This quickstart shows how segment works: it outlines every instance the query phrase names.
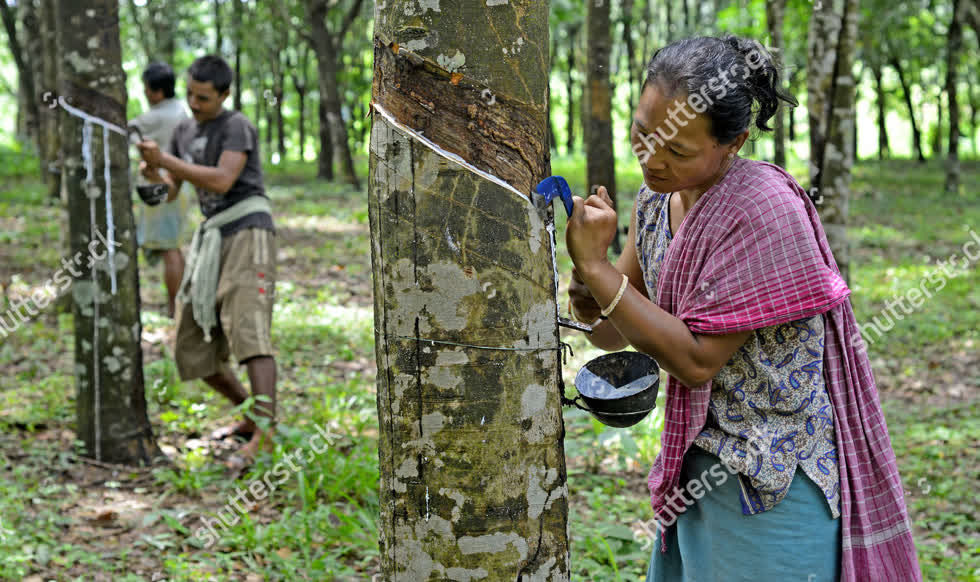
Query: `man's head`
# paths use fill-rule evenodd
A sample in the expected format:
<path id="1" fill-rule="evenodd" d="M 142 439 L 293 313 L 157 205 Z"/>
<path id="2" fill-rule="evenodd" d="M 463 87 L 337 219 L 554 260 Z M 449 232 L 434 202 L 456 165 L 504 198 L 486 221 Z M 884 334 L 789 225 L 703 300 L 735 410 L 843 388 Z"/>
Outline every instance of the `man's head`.
<path id="1" fill-rule="evenodd" d="M 201 123 L 217 117 L 222 110 L 222 104 L 229 94 L 229 90 L 233 77 L 232 69 L 221 57 L 213 55 L 206 55 L 195 60 L 188 70 L 187 89 L 187 101 L 195 120 Z"/>
<path id="2" fill-rule="evenodd" d="M 172 98 L 175 96 L 175 75 L 171 67 L 164 63 L 158 62 L 154 62 L 147 66 L 142 75 L 142 79 L 144 87 L 144 94 L 151 105 L 154 105 L 165 99 Z"/>

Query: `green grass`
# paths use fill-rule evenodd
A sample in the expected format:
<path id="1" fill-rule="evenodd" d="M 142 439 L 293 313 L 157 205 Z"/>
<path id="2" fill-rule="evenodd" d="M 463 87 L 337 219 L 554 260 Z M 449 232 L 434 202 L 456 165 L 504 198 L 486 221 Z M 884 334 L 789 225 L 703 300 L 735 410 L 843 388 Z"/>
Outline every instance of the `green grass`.
<path id="1" fill-rule="evenodd" d="M 316 166 L 287 163 L 267 171 L 279 225 L 281 266 L 273 328 L 279 356 L 282 433 L 275 453 L 262 457 L 246 476 L 230 482 L 206 449 L 196 448 L 194 440 L 237 414 L 201 383 L 179 383 L 166 340 L 144 343 L 147 399 L 153 429 L 174 463 L 148 472 L 108 472 L 79 461 L 70 432 L 75 414 L 71 318 L 52 309 L 0 343 L 0 557 L 0 580 L 21 580 L 33 574 L 56 580 L 168 580 L 316 580 L 369 580 L 378 570 L 378 461 L 369 232 L 365 194 L 346 186 L 312 181 Z M 909 503 L 926 580 L 972 580 L 980 576 L 974 496 L 978 486 L 976 444 L 980 437 L 976 396 L 980 381 L 976 355 L 980 320 L 977 271 L 975 262 L 870 346 Z M 860 322 L 880 314 L 887 302 L 921 283 L 937 259 L 957 252 L 980 223 L 977 164 L 965 167 L 963 195 L 943 195 L 941 167 L 903 162 L 858 164 L 852 206 L 852 299 Z M 652 523 L 644 477 L 659 449 L 663 404 L 632 430 L 610 430 L 576 409 L 565 409 L 573 580 L 642 581 L 650 552 Z M 0 253 L 9 293 L 46 279 L 60 260 L 62 212 L 55 206 L 48 206 L 27 162 L 17 157 L 20 169 L 0 187 Z M 208 550 L 193 536 L 202 516 L 213 516 L 242 488 L 270 473 L 296 452 L 307 461 L 279 484 L 266 502 L 251 508 Z M 163 338 L 173 324 L 161 315 L 165 298 L 158 265 L 143 271 L 144 328 L 148 336 Z M 621 163 L 618 176 L 621 224 L 625 225 L 640 176 L 635 164 Z M 563 370 L 569 396 L 575 370 L 598 353 L 580 334 L 562 332 L 575 353 Z M 582 157 L 554 158 L 553 173 L 565 175 L 576 193 L 585 191 Z M 106 524 L 96 518 L 108 500 L 138 508 L 131 524 L 125 511 Z M 335 435 L 327 451 L 314 449 L 315 426 Z M 566 275 L 571 267 L 559 232 L 559 271 Z M 939 398 L 954 384 L 967 390 L 965 398 Z"/>

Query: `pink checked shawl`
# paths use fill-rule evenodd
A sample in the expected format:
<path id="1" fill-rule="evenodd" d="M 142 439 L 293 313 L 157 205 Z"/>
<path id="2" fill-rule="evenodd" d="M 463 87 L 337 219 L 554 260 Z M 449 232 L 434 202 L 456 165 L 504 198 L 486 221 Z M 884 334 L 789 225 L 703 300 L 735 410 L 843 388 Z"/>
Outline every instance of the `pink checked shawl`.
<path id="1" fill-rule="evenodd" d="M 870 365 L 848 297 L 850 292 L 839 273 L 815 208 L 799 184 L 778 166 L 739 158 L 723 179 L 700 198 L 683 221 L 665 255 L 657 283 L 656 304 L 685 322 L 694 334 L 726 334 L 780 324 L 825 313 L 824 375 L 833 407 L 838 449 L 842 511 L 842 581 L 921 581 L 901 483 Z M 666 495 L 678 486 L 682 458 L 706 422 L 712 382 L 690 389 L 671 376 L 667 385 L 666 416 L 661 449 L 648 478 L 654 512 L 661 519 Z"/>

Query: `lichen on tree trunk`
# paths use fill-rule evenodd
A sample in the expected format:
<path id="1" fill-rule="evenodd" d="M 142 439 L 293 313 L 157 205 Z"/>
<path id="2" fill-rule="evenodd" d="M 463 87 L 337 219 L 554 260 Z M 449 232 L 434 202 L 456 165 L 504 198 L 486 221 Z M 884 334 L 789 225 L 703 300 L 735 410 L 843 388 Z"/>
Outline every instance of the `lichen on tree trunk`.
<path id="1" fill-rule="evenodd" d="M 559 390 L 559 343 L 549 216 L 527 197 L 536 182 L 548 173 L 547 116 L 548 2 L 517 1 L 491 6 L 465 2 L 392 0 L 376 7 L 374 113 L 371 141 L 369 186 L 374 282 L 381 481 L 381 556 L 385 580 L 568 580 L 567 493 Z"/>

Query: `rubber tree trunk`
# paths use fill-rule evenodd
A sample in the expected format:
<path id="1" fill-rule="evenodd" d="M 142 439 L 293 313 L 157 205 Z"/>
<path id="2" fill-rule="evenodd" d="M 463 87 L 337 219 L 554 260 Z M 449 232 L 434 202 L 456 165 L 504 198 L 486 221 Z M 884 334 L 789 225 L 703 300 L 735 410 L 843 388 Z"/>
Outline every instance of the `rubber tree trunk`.
<path id="1" fill-rule="evenodd" d="M 214 54 L 222 56 L 223 35 L 222 32 L 222 22 L 220 6 L 220 0 L 213 0 L 213 12 L 215 36 Z"/>
<path id="2" fill-rule="evenodd" d="M 342 180 L 359 188 L 359 181 L 355 173 L 346 124 L 341 115 L 342 103 L 337 77 L 339 53 L 342 47 L 343 31 L 334 34 L 327 27 L 326 21 L 330 3 L 325 0 L 307 0 L 306 5 L 307 14 L 312 26 L 312 45 L 316 54 L 320 99 L 324 106 L 325 119 L 328 127 L 333 158 L 332 163 L 336 163 Z M 348 22 L 353 19 L 361 2 L 355 1 L 350 13 Z M 325 155 L 325 149 L 321 143 L 321 157 Z M 320 168 L 327 162 L 321 162 Z"/>
<path id="3" fill-rule="evenodd" d="M 878 137 L 878 159 L 883 160 L 890 156 L 890 150 L 886 122 L 887 108 L 885 91 L 883 86 L 881 64 L 875 61 L 872 64 L 871 70 L 875 80 L 877 115 Z"/>
<path id="4" fill-rule="evenodd" d="M 526 0 L 490 3 L 447 0 L 419 5 L 415 0 L 390 0 L 376 4 L 374 100 L 369 183 L 380 431 L 380 542 L 383 579 L 391 581 L 457 580 L 569 580 L 567 492 L 558 383 L 560 375 L 555 276 L 548 223 L 551 212 L 533 204 L 526 196 L 549 171 L 547 135 L 548 1 Z"/>
<path id="5" fill-rule="evenodd" d="M 36 89 L 40 92 L 41 102 L 39 117 L 39 131 L 41 147 L 41 172 L 47 191 L 46 198 L 55 199 L 59 198 L 61 193 L 61 175 L 59 119 L 59 113 L 56 107 L 56 95 L 54 91 L 57 87 L 59 57 L 57 51 L 55 8 L 55 0 L 39 0 L 38 10 L 41 44 L 41 85 Z"/>
<path id="6" fill-rule="evenodd" d="M 896 72 L 903 90 L 904 98 L 911 124 L 913 143 L 913 151 L 920 163 L 927 161 L 923 151 L 921 131 L 918 126 L 916 120 L 915 109 L 912 100 L 912 94 L 899 58 L 893 54 L 889 58 L 889 63 Z"/>
<path id="7" fill-rule="evenodd" d="M 147 464 L 159 455 L 147 417 L 142 366 L 140 309 L 135 232 L 128 177 L 128 143 L 125 136 L 105 131 L 96 124 L 83 123 L 81 118 L 64 112 L 61 125 L 72 256 L 61 263 L 74 279 L 70 289 L 73 300 L 77 399 L 77 438 L 83 441 L 86 454 L 99 460 L 132 465 Z M 126 87 L 121 62 L 117 0 L 57 0 L 58 52 L 61 57 L 61 75 L 58 92 L 75 108 L 119 126 L 125 126 Z M 112 187 L 107 187 L 104 148 L 108 138 L 108 176 Z"/>
<path id="8" fill-rule="evenodd" d="M 958 152 L 958 147 L 960 135 L 959 128 L 959 109 L 957 93 L 957 84 L 958 78 L 957 69 L 963 42 L 962 37 L 962 22 L 964 10 L 964 3 L 960 0 L 953 0 L 953 14 L 949 27 L 948 35 L 947 58 L 946 91 L 948 101 L 949 119 L 950 126 L 946 167 L 945 192 L 958 192 L 960 182 L 960 166 Z"/>
<path id="9" fill-rule="evenodd" d="M 306 124 L 306 97 L 308 90 L 307 75 L 308 53 L 309 49 L 307 44 L 304 44 L 296 49 L 300 54 L 298 61 L 298 66 L 292 66 L 292 60 L 289 61 L 288 67 L 295 91 L 297 95 L 298 104 L 299 155 L 298 159 L 305 162 Z"/>
<path id="10" fill-rule="evenodd" d="M 29 22 L 35 20 L 35 11 L 24 4 L 17 9 L 21 14 L 20 20 L 17 13 L 4 0 L 0 5 L 0 12 L 8 41 L 8 46 L 15 63 L 18 74 L 18 117 L 17 130 L 24 138 L 37 139 L 37 126 L 39 114 L 37 97 L 35 87 L 35 67 L 24 43 L 29 41 L 30 33 L 25 33 L 24 26 L 18 31 L 18 20 L 25 24 L 21 19 L 25 17 Z"/>
<path id="11" fill-rule="evenodd" d="M 847 237 L 848 206 L 854 145 L 855 101 L 855 79 L 853 71 L 854 48 L 856 44 L 858 11 L 857 0 L 828 1 L 814 5 L 808 37 L 808 108 L 811 149 L 811 194 L 816 204 L 832 251 L 845 281 L 849 280 L 849 245 Z"/>
<path id="12" fill-rule="evenodd" d="M 242 3 L 239 1 L 232 1 L 232 34 L 234 45 L 234 78 L 233 107 L 236 111 L 241 111 L 242 107 L 242 66 L 243 41 L 242 28 L 243 24 Z M 258 124 L 258 118 L 254 123 Z"/>
<path id="13" fill-rule="evenodd" d="M 575 147 L 575 91 L 574 73 L 576 68 L 576 45 L 578 34 L 578 24 L 570 24 L 568 30 L 568 44 L 566 48 L 567 52 L 566 87 L 567 98 L 566 155 L 571 155 Z"/>
<path id="14" fill-rule="evenodd" d="M 583 115 L 584 140 L 586 163 L 586 183 L 589 187 L 589 193 L 595 193 L 599 186 L 605 186 L 616 210 L 617 199 L 615 176 L 615 157 L 613 144 L 610 72 L 611 36 L 610 17 L 610 2 L 604 0 L 586 2 L 586 37 L 587 55 L 586 78 L 582 111 Z M 613 251 L 618 255 L 621 251 L 620 237 L 618 230 L 612 242 Z"/>
<path id="15" fill-rule="evenodd" d="M 326 180 L 334 180 L 333 153 L 330 135 L 330 127 L 327 115 L 326 106 L 322 98 L 318 102 L 318 135 L 321 146 L 318 158 L 318 173 L 317 177 Z"/>
<path id="16" fill-rule="evenodd" d="M 775 53 L 781 57 L 784 53 L 783 30 L 786 0 L 767 0 L 766 4 L 767 24 L 771 40 L 771 47 Z M 785 109 L 780 101 L 774 119 L 774 132 L 773 136 L 774 146 L 774 164 L 786 168 L 785 129 Z"/>
<path id="17" fill-rule="evenodd" d="M 623 45 L 626 55 L 625 64 L 627 72 L 629 86 L 628 99 L 629 110 L 631 113 L 634 109 L 634 104 L 639 100 L 635 93 L 638 88 L 635 83 L 635 49 L 633 41 L 632 24 L 632 20 L 634 0 L 621 0 L 622 20 L 623 27 L 622 31 Z"/>

